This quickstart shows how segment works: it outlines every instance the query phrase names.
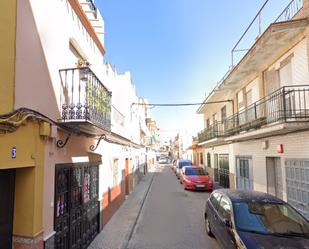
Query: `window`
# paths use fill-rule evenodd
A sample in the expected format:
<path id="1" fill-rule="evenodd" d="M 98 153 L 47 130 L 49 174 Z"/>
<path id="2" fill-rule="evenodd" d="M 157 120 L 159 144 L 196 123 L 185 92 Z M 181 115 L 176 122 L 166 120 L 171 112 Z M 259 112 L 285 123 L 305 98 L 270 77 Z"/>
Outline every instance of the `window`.
<path id="1" fill-rule="evenodd" d="M 211 168 L 211 155 L 208 151 L 207 156 L 207 166 Z"/>
<path id="2" fill-rule="evenodd" d="M 209 128 L 210 124 L 210 120 L 209 117 L 206 121 L 206 128 Z"/>
<path id="3" fill-rule="evenodd" d="M 217 114 L 215 114 L 217 113 L 213 114 L 213 123 L 214 125 L 217 121 Z"/>
<path id="4" fill-rule="evenodd" d="M 307 237 L 309 233 L 309 223 L 293 209 L 289 205 L 280 203 L 272 203 L 270 199 L 270 202 L 250 202 L 248 203 L 244 202 L 234 203 L 235 218 L 235 222 L 238 229 L 242 231 L 252 231 L 256 233 L 266 234 L 270 234 L 274 233 L 283 235 L 286 234 L 298 234 Z"/>
<path id="5" fill-rule="evenodd" d="M 264 72 L 264 81 L 265 95 L 268 95 L 272 93 L 277 90 L 280 86 L 279 74 L 279 70 L 272 69 Z"/>
<path id="6" fill-rule="evenodd" d="M 226 219 L 230 220 L 231 211 L 231 207 L 229 202 L 227 198 L 224 196 L 222 196 L 218 210 L 218 212 L 222 219 Z"/>
<path id="7" fill-rule="evenodd" d="M 185 171 L 185 175 L 201 175 L 205 176 L 209 174 L 202 168 L 187 168 Z"/>
<path id="8" fill-rule="evenodd" d="M 203 165 L 203 153 L 201 151 L 200 156 L 200 164 Z"/>
<path id="9" fill-rule="evenodd" d="M 280 83 L 280 87 L 284 86 L 288 86 L 292 84 L 292 71 L 291 60 L 293 56 L 293 54 L 292 54 L 289 56 L 280 63 L 279 75 Z"/>
<path id="10" fill-rule="evenodd" d="M 242 90 L 238 92 L 236 96 L 237 96 L 238 110 L 240 110 L 244 108 L 244 101 L 243 90 Z"/>
<path id="11" fill-rule="evenodd" d="M 239 176 L 242 177 L 249 178 L 249 165 L 248 160 L 240 160 L 239 171 Z"/>
<path id="12" fill-rule="evenodd" d="M 210 200 L 210 201 L 215 209 L 217 209 L 219 201 L 220 201 L 221 195 L 219 193 L 215 193 L 211 195 Z"/>
<path id="13" fill-rule="evenodd" d="M 246 94 L 246 103 L 247 107 L 251 105 L 253 102 L 252 94 L 252 90 L 251 89 L 247 91 Z"/>
<path id="14" fill-rule="evenodd" d="M 225 105 L 222 109 L 221 107 L 221 122 L 224 122 L 227 116 L 226 110 L 226 106 Z"/>

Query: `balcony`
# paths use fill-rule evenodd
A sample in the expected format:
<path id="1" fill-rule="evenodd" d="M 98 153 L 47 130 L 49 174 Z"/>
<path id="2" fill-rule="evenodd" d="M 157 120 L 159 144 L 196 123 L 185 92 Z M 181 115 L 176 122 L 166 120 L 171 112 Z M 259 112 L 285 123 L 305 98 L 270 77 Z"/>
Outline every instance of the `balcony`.
<path id="1" fill-rule="evenodd" d="M 61 118 L 59 122 L 62 126 L 75 131 L 85 133 L 91 135 L 99 135 L 105 132 L 109 132 L 111 129 L 111 94 L 89 67 L 81 67 L 79 68 L 72 68 L 59 70 L 61 81 L 60 102 L 62 110 L 61 111 Z"/>
<path id="2" fill-rule="evenodd" d="M 198 134 L 198 141 L 199 143 L 210 140 L 216 138 L 224 137 L 225 135 L 224 123 L 219 122 L 215 122 L 214 124 L 209 126 L 209 127 L 204 129 L 204 130 L 199 133 Z"/>
<path id="3" fill-rule="evenodd" d="M 281 128 L 287 131 L 276 131 L 278 134 L 295 129 L 300 129 L 300 126 L 294 124 L 300 124 L 307 126 L 309 123 L 304 123 L 309 121 L 309 85 L 304 85 L 300 86 L 286 86 L 281 88 L 262 99 L 256 102 L 233 115 L 229 117 L 220 123 L 218 122 L 199 133 L 199 143 L 205 142 L 214 138 L 225 137 L 229 141 L 228 137 L 234 136 L 242 133 L 272 126 L 278 124 L 288 123 L 293 125 L 288 128 L 285 126 Z M 260 135 L 255 134 L 256 138 L 264 136 L 262 131 Z M 273 129 L 269 135 L 275 135 L 274 130 Z"/>

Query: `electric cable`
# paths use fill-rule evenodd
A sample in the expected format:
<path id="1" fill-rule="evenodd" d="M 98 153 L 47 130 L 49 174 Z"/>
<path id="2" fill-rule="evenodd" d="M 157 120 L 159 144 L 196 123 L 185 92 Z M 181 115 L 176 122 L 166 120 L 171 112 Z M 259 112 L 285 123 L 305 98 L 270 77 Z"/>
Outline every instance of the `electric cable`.
<path id="1" fill-rule="evenodd" d="M 171 107 L 186 106 L 201 105 L 208 104 L 212 104 L 221 103 L 232 102 L 233 104 L 233 100 L 229 99 L 225 100 L 217 101 L 206 102 L 190 103 L 156 103 L 139 103 L 133 102 L 131 105 L 131 106 L 136 105 L 149 106 L 153 107 L 157 106 L 164 107 Z"/>

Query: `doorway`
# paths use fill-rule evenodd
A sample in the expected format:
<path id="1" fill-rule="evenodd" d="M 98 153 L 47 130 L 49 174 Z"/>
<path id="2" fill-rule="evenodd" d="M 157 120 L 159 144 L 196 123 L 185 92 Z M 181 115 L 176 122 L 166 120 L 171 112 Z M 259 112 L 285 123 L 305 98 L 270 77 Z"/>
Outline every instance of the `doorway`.
<path id="1" fill-rule="evenodd" d="M 282 199 L 283 198 L 282 187 L 282 178 L 281 161 L 280 157 L 266 157 L 266 163 L 267 183 L 267 192 L 270 194 Z"/>
<path id="2" fill-rule="evenodd" d="M 214 181 L 217 182 L 219 181 L 219 177 L 218 166 L 219 162 L 218 164 L 218 154 L 214 154 Z"/>
<path id="3" fill-rule="evenodd" d="M 129 161 L 127 157 L 125 160 L 125 195 L 129 195 Z"/>
<path id="4" fill-rule="evenodd" d="M 237 189 L 240 189 L 253 190 L 253 178 L 252 161 L 251 157 L 236 157 L 236 179 Z"/>
<path id="5" fill-rule="evenodd" d="M 55 195 L 54 218 L 54 230 L 56 231 L 55 240 L 55 249 L 85 249 L 95 237 L 99 231 L 99 213 L 100 209 L 98 199 L 98 166 L 87 163 L 77 163 L 73 164 L 62 164 L 56 165 L 55 174 Z"/>
<path id="6" fill-rule="evenodd" d="M 220 186 L 224 187 L 225 188 L 229 188 L 230 184 L 229 183 L 229 155 L 227 154 L 220 154 L 219 157 L 219 182 Z"/>
<path id="7" fill-rule="evenodd" d="M 8 170 L 0 170 L 0 184 L 1 182 L 0 193 L 1 198 L 0 205 L 0 242 L 1 248 L 6 249 L 12 249 L 12 243 L 13 221 L 14 205 L 15 183 L 15 169 L 10 169 Z"/>

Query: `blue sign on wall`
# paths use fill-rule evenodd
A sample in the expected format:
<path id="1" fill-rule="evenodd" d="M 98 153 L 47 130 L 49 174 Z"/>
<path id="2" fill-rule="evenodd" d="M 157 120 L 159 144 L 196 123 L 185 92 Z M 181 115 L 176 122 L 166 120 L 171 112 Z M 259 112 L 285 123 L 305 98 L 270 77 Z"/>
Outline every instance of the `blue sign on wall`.
<path id="1" fill-rule="evenodd" d="M 12 159 L 15 159 L 16 157 L 16 147 L 12 147 L 11 155 Z"/>

